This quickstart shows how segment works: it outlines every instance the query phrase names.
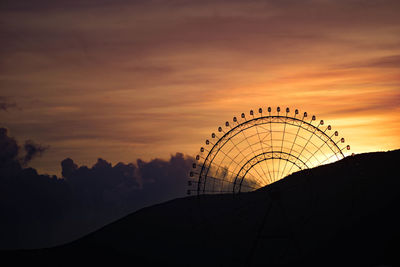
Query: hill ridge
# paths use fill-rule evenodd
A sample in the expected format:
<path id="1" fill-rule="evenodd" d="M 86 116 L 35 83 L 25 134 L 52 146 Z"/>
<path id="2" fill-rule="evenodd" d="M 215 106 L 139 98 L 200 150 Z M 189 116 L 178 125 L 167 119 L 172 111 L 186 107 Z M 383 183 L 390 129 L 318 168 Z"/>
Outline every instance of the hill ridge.
<path id="1" fill-rule="evenodd" d="M 394 173 L 398 175 L 397 166 L 400 159 L 400 149 L 386 152 L 376 152 L 360 154 L 345 158 L 340 161 L 295 173 L 275 183 L 252 192 L 235 195 L 215 195 L 193 196 L 175 199 L 139 210 L 116 221 L 76 241 L 53 248 L 39 250 L 8 252 L 6 256 L 23 254 L 27 258 L 41 264 L 46 264 L 57 258 L 64 258 L 68 254 L 68 263 L 78 260 L 99 263 L 109 262 L 116 264 L 129 260 L 150 264 L 221 265 L 262 265 L 313 263 L 347 263 L 371 265 L 397 263 L 400 259 L 395 252 L 399 247 L 400 230 L 397 226 L 400 222 L 396 212 L 400 203 L 400 180 Z"/>

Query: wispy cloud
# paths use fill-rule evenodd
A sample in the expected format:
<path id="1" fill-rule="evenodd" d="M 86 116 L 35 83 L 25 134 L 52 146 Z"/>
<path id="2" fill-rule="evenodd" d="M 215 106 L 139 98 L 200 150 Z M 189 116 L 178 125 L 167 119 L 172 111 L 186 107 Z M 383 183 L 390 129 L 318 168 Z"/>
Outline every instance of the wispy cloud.
<path id="1" fill-rule="evenodd" d="M 11 108 L 16 108 L 17 106 L 16 102 L 10 102 L 7 98 L 3 97 L 0 97 L 0 111 L 7 111 Z"/>

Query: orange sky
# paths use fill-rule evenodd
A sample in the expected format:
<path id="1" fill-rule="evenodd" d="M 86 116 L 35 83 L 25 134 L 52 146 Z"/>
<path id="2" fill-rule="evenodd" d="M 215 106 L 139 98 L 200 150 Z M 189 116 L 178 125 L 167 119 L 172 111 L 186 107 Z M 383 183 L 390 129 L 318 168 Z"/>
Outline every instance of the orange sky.
<path id="1" fill-rule="evenodd" d="M 23 4 L 5 1 L 0 11 L 0 72 L 1 100 L 17 104 L 0 113 L 0 125 L 9 128 L 11 134 L 21 141 L 29 139 L 51 147 L 42 157 L 34 160 L 31 164 L 42 172 L 60 174 L 60 160 L 70 156 L 79 164 L 92 165 L 99 156 L 114 163 L 120 161 L 131 162 L 137 159 L 166 158 L 172 153 L 179 152 L 193 155 L 216 128 L 234 116 L 259 107 L 275 106 L 297 108 L 333 125 L 351 146 L 354 153 L 395 149 L 400 148 L 400 1 L 394 1 L 176 1 L 80 1 L 74 4 L 69 1 L 27 1 Z"/>

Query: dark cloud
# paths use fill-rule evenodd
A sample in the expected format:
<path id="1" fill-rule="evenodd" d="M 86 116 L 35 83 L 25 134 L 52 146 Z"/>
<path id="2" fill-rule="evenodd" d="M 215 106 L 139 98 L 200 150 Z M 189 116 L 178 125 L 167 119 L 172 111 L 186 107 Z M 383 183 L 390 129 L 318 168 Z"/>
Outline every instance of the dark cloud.
<path id="1" fill-rule="evenodd" d="M 6 171 L 13 171 L 13 170 L 17 171 L 21 169 L 18 159 L 19 147 L 15 139 L 11 137 L 8 136 L 8 130 L 5 128 L 0 128 L 0 168 L 3 174 Z"/>
<path id="2" fill-rule="evenodd" d="M 15 102 L 11 102 L 9 101 L 4 97 L 0 97 L 0 111 L 6 111 L 10 108 L 14 108 L 18 106 L 16 104 Z"/>
<path id="3" fill-rule="evenodd" d="M 2 218 L 0 228 L 0 248 L 22 248 L 50 246 L 70 241 L 140 208 L 174 198 L 184 196 L 186 187 L 187 175 L 193 160 L 180 153 L 171 156 L 169 160 L 154 159 L 148 162 L 138 159 L 136 163 L 120 163 L 113 165 L 100 157 L 92 167 L 78 166 L 70 157 L 61 161 L 62 177 L 40 175 L 34 168 L 23 168 L 21 164 L 46 150 L 32 141 L 27 141 L 21 150 L 14 138 L 9 137 L 6 129 L 0 127 L 0 214 Z M 18 155 L 22 152 L 26 153 L 23 159 Z"/>
<path id="4" fill-rule="evenodd" d="M 23 152 L 15 139 L 9 136 L 8 135 L 8 130 L 5 128 L 0 128 L 0 168 L 6 168 L 11 171 L 17 171 L 21 169 L 21 165 L 26 166 L 31 160 L 37 156 L 40 156 L 49 148 L 38 144 L 31 140 L 26 140 L 23 147 Z M 23 153 L 23 155 L 20 154 Z"/>
<path id="5" fill-rule="evenodd" d="M 33 158 L 37 156 L 41 156 L 44 151 L 48 149 L 48 147 L 43 146 L 39 144 L 37 144 L 33 141 L 31 140 L 27 140 L 24 145 L 24 149 L 26 153 L 23 159 L 23 164 L 25 165 L 29 163 Z"/>

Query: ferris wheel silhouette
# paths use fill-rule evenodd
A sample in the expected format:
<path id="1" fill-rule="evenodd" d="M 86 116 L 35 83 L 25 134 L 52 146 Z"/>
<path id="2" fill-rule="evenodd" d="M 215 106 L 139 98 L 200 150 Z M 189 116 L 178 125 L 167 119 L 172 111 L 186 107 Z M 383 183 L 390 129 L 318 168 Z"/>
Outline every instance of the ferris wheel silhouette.
<path id="1" fill-rule="evenodd" d="M 331 125 L 326 126 L 323 120 L 317 120 L 315 115 L 310 116 L 305 112 L 301 114 L 297 108 L 291 113 L 289 107 L 282 111 L 278 106 L 274 115 L 272 111 L 272 107 L 268 107 L 265 113 L 261 107 L 257 112 L 250 110 L 247 116 L 244 112 L 238 117 L 233 117 L 232 122 L 226 121 L 224 127 L 218 127 L 218 133 L 211 133 L 211 138 L 205 141 L 206 146 L 200 148 L 200 153 L 196 156 L 190 176 L 188 193 L 206 194 L 235 193 L 252 191 L 277 181 L 296 171 L 307 169 L 339 160 L 345 157 L 344 151 L 350 149 L 350 145 L 344 145 L 345 139 L 339 136 L 338 131 L 332 131 Z"/>

